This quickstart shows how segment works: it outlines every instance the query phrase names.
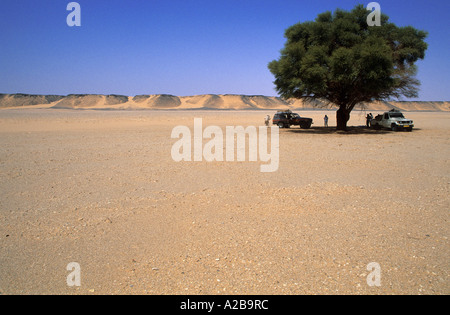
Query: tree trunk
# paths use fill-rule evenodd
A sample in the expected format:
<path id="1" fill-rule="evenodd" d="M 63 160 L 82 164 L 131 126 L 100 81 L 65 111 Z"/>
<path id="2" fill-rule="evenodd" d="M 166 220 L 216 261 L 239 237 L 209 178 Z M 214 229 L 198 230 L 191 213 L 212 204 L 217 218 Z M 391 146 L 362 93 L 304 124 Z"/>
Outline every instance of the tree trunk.
<path id="1" fill-rule="evenodd" d="M 351 110 L 349 110 L 345 107 L 347 106 L 340 106 L 339 110 L 337 112 L 337 130 L 340 131 L 347 131 L 347 124 L 350 118 L 350 114 Z"/>

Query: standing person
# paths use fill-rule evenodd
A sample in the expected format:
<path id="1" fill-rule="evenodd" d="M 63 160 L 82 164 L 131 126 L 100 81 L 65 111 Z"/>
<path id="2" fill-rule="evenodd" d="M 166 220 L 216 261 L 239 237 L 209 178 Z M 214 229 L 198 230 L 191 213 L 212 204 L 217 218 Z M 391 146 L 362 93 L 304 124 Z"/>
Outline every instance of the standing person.
<path id="1" fill-rule="evenodd" d="M 373 120 L 373 116 L 371 112 L 370 114 L 367 115 L 366 120 L 366 124 L 367 128 L 370 128 L 371 122 Z"/>
<path id="2" fill-rule="evenodd" d="M 265 119 L 265 123 L 266 127 L 269 127 L 271 119 L 271 118 L 268 114 Z"/>
<path id="3" fill-rule="evenodd" d="M 327 115 L 325 115 L 324 120 L 324 126 L 327 127 L 328 127 L 328 121 L 329 119 Z"/>

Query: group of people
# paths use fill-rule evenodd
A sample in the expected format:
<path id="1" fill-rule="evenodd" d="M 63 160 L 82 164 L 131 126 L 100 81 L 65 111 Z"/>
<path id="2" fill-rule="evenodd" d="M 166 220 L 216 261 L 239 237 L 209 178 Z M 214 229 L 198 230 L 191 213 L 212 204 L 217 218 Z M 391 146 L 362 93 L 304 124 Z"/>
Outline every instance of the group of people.
<path id="1" fill-rule="evenodd" d="M 372 120 L 374 119 L 374 117 L 372 113 L 369 113 L 366 117 L 366 125 L 369 129 L 370 128 Z M 328 123 L 329 119 L 327 115 L 325 115 L 324 118 L 324 126 L 327 127 L 328 127 Z"/>
<path id="2" fill-rule="evenodd" d="M 375 118 L 374 117 L 372 113 L 369 113 L 366 117 L 366 124 L 369 129 L 371 125 L 371 121 Z M 268 127 L 270 124 L 271 118 L 268 114 L 265 119 L 265 125 Z M 328 127 L 328 124 L 329 118 L 326 114 L 324 117 L 324 127 Z"/>

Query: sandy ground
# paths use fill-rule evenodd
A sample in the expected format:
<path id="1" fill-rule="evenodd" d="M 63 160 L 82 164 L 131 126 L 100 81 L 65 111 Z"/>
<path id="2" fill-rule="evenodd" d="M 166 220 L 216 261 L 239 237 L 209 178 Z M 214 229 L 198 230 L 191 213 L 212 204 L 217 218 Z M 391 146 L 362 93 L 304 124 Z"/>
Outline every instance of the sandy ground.
<path id="1" fill-rule="evenodd" d="M 0 110 L 0 294 L 450 294 L 449 263 L 450 113 L 407 113 L 418 129 L 413 132 L 366 131 L 360 127 L 346 135 L 321 128 L 324 111 L 301 112 L 302 116 L 315 118 L 315 128 L 306 132 L 296 128 L 280 131 L 280 167 L 277 173 L 260 173 L 260 162 L 173 162 L 170 152 L 175 140 L 169 136 L 176 125 L 193 126 L 194 117 L 203 118 L 203 126 L 260 126 L 266 114 L 274 115 L 272 111 L 93 111 L 40 109 Z M 65 280 L 70 273 L 66 268 L 71 261 L 81 265 L 81 287 L 69 287 Z M 381 266 L 381 287 L 369 287 L 367 265 L 374 262 Z M 364 113 L 354 112 L 351 125 L 364 125 Z M 331 126 L 335 124 L 334 113 L 328 111 Z"/>

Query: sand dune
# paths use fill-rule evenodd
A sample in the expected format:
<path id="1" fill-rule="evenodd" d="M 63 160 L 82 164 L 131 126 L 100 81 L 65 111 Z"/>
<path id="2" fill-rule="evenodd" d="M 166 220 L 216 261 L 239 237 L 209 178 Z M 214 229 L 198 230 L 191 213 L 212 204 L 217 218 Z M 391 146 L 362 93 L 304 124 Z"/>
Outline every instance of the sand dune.
<path id="1" fill-rule="evenodd" d="M 326 103 L 318 101 L 287 100 L 277 97 L 260 96 L 238 95 L 216 95 L 212 94 L 182 97 L 164 94 L 158 95 L 140 95 L 132 97 L 120 95 L 110 95 L 74 94 L 66 96 L 46 95 L 8 94 L 0 94 L 0 108 L 7 108 L 36 106 L 63 109 L 205 109 L 228 110 L 254 110 L 277 109 L 291 109 L 296 110 L 301 109 L 324 108 L 331 108 Z M 368 104 L 362 104 L 359 108 L 368 110 L 379 111 L 390 110 L 394 108 L 404 111 L 450 111 L 450 102 L 375 102 Z"/>
<path id="2" fill-rule="evenodd" d="M 68 108 L 66 109 L 75 108 L 90 108 L 94 107 L 101 106 L 101 104 L 106 104 L 106 97 L 101 95 L 85 95 L 87 96 L 79 95 L 70 95 L 55 103 L 57 104 L 52 107 L 57 108 Z"/>
<path id="3" fill-rule="evenodd" d="M 424 111 L 422 110 L 431 111 L 450 111 L 450 102 L 394 102 L 390 103 L 397 107 L 401 110 L 416 111 Z"/>
<path id="4" fill-rule="evenodd" d="M 142 95 L 134 97 L 132 101 L 135 103 L 135 107 L 151 108 L 156 109 L 171 109 L 179 107 L 181 105 L 181 101 L 177 96 L 167 95 L 163 95 Z M 133 104 L 128 104 L 131 105 Z"/>
<path id="5" fill-rule="evenodd" d="M 0 94 L 0 108 L 19 107 L 24 106 L 39 105 L 43 105 L 55 103 L 59 101 L 64 98 L 64 96 L 48 95 L 39 95 L 17 94 Z"/>

